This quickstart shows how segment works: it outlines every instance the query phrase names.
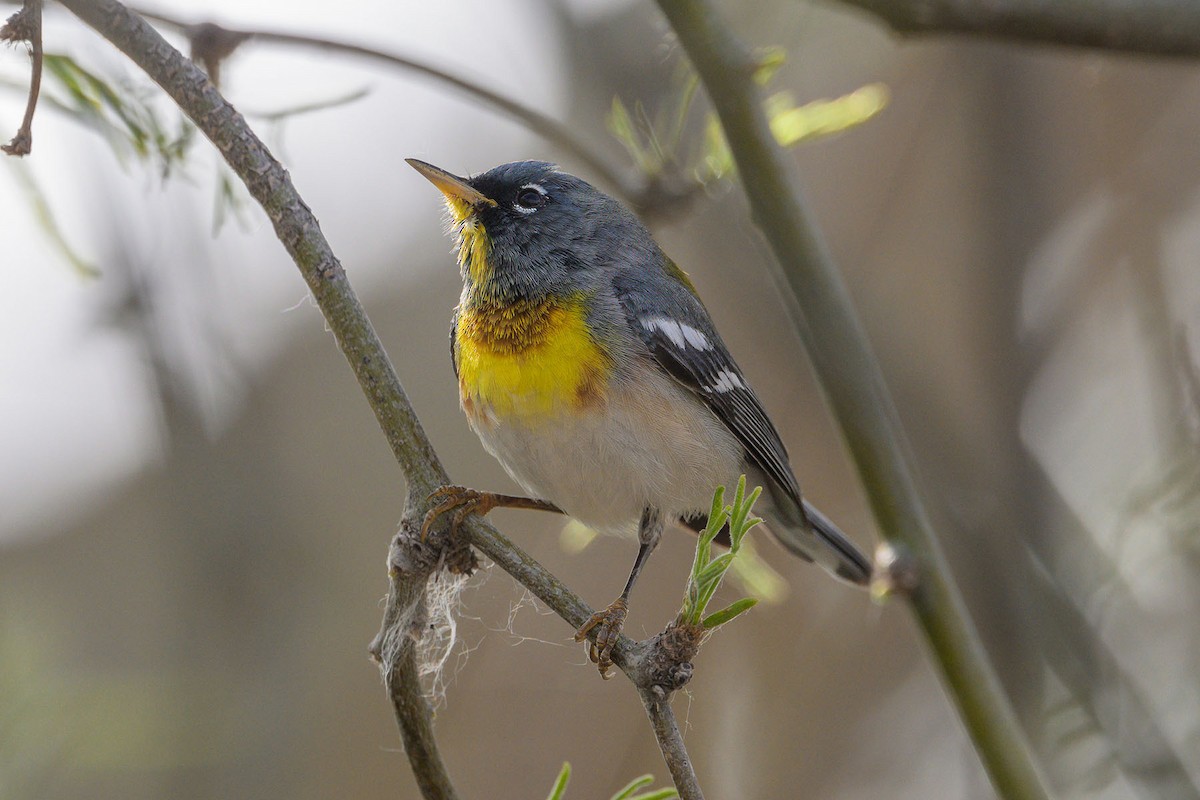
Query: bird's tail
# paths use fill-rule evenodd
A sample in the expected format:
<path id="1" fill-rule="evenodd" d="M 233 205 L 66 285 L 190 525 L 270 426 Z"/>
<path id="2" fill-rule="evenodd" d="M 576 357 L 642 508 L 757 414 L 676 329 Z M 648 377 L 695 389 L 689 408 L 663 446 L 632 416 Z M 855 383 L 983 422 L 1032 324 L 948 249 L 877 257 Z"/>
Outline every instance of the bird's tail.
<path id="1" fill-rule="evenodd" d="M 768 492 L 774 502 L 764 504 L 760 512 L 774 536 L 789 551 L 806 560 L 815 562 L 836 577 L 856 585 L 866 585 L 870 580 L 872 570 L 870 559 L 824 514 L 806 500 L 802 500 L 802 508 L 797 508 L 791 497 L 780 497 L 784 492 Z"/>

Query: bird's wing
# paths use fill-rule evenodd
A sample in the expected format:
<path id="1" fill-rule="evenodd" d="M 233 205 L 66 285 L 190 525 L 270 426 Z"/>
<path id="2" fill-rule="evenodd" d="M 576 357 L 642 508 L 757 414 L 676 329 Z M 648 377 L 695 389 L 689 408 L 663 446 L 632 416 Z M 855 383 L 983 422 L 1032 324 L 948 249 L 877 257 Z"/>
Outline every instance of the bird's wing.
<path id="1" fill-rule="evenodd" d="M 459 376 L 458 355 L 457 335 L 458 313 L 456 309 L 449 332 L 449 341 L 451 360 L 456 380 Z"/>
<path id="2" fill-rule="evenodd" d="M 630 327 L 640 338 L 661 367 L 701 399 L 744 446 L 751 461 L 759 467 L 800 506 L 800 490 L 781 439 L 754 392 L 717 333 L 704 307 L 689 285 L 676 281 L 656 282 L 651 286 L 644 275 L 621 275 L 614 283 Z"/>

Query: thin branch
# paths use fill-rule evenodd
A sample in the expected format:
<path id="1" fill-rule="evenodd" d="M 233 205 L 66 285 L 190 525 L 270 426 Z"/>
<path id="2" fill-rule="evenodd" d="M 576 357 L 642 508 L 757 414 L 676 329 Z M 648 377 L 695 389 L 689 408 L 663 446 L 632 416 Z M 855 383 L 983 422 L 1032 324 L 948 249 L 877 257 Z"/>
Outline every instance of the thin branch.
<path id="1" fill-rule="evenodd" d="M 426 627 L 426 588 L 429 578 L 438 568 L 438 554 L 431 548 L 405 547 L 405 536 L 411 541 L 417 528 L 415 518 L 406 514 L 399 533 L 394 537 L 388 556 L 389 591 L 380 630 L 368 649 L 373 660 L 379 665 L 411 768 L 419 789 L 426 800 L 457 800 L 457 796 L 438 750 L 432 726 L 432 713 L 423 691 L 418 664 L 417 645 Z M 468 573 L 475 563 L 468 550 L 459 566 Z"/>
<path id="2" fill-rule="evenodd" d="M 961 34 L 1016 41 L 1099 49 L 1155 56 L 1200 57 L 1200 5 L 1190 0 L 837 0 L 842 4 L 868 13 L 901 35 Z"/>
<path id="3" fill-rule="evenodd" d="M 366 46 L 327 38 L 265 29 L 240 29 L 226 28 L 212 22 L 188 23 L 170 15 L 133 8 L 144 17 L 179 30 L 192 41 L 193 57 L 202 61 L 215 83 L 221 61 L 243 42 L 248 40 L 314 49 L 365 58 L 422 75 L 467 94 L 514 120 L 580 161 L 601 181 L 639 212 L 664 213 L 671 211 L 673 206 L 684 206 L 693 199 L 700 187 L 695 182 L 679 187 L 668 186 L 660 176 L 631 181 L 592 148 L 579 139 L 568 126 L 524 104 L 471 81 L 415 59 Z"/>
<path id="4" fill-rule="evenodd" d="M 278 237 L 295 261 L 374 411 L 409 485 L 405 516 L 389 554 L 390 589 L 382 627 L 370 650 L 382 663 L 390 697 L 410 759 L 423 762 L 417 780 L 427 800 L 454 800 L 455 795 L 438 755 L 427 703 L 415 701 L 420 684 L 415 673 L 414 626 L 424 615 L 425 583 L 445 559 L 459 562 L 450 568 L 469 571 L 474 561 L 461 542 L 442 547 L 446 531 L 435 532 L 427 545 L 417 536 L 431 490 L 450 482 L 417 418 L 381 344 L 312 213 L 298 195 L 286 171 L 194 63 L 185 58 L 144 21 L 115 0 L 61 0 L 64 5 L 118 47 L 166 91 L 219 150 L 272 221 Z M 592 609 L 536 561 L 484 521 L 473 518 L 465 526 L 470 544 L 477 547 L 576 628 L 592 615 Z M 661 652 L 659 636 L 645 643 L 621 637 L 612 658 L 642 692 L 659 685 L 664 706 L 678 681 L 662 686 L 662 676 L 682 674 Z M 687 760 L 681 739 L 666 726 L 659 742 L 673 773 L 679 768 L 679 753 Z M 686 784 L 679 789 L 684 800 L 699 800 L 699 793 L 686 791 Z M 660 710 L 650 716 L 658 734 L 664 718 Z"/>
<path id="5" fill-rule="evenodd" d="M 31 153 L 32 143 L 32 122 L 38 103 L 43 66 L 42 29 L 42 0 L 25 0 L 22 9 L 11 16 L 0 30 L 0 42 L 28 41 L 30 45 L 31 67 L 30 85 L 26 110 L 21 124 L 15 136 L 8 144 L 0 145 L 0 150 L 8 155 L 23 156 Z"/>
<path id="6" fill-rule="evenodd" d="M 681 800 L 703 800 L 703 794 L 698 782 L 697 777 L 685 747 L 670 701 L 670 695 L 657 686 L 639 688 L 639 694 L 658 740 L 665 760 Z"/>
<path id="7" fill-rule="evenodd" d="M 398 662 L 388 675 L 387 686 L 395 717 L 400 728 L 410 766 L 423 797 L 441 800 L 458 800 L 458 795 L 452 784 L 436 744 L 428 701 L 424 693 L 417 663 L 416 648 L 411 644 L 400 651 Z"/>
<path id="8" fill-rule="evenodd" d="M 753 76 L 755 63 L 705 0 L 657 0 L 699 74 L 719 116 L 756 221 L 775 255 L 780 282 L 790 288 L 789 311 L 812 359 L 862 479 L 880 529 L 895 550 L 912 553 L 920 567 L 920 581 L 909 599 L 976 747 L 998 791 L 1006 798 L 1046 799 L 1046 792 L 1020 729 L 950 573 L 911 476 L 897 414 L 838 271 L 804 204 L 794 167 L 773 138 Z"/>
<path id="9" fill-rule="evenodd" d="M 448 481 L 391 365 L 340 264 L 323 235 L 317 221 L 297 193 L 287 173 L 198 67 L 179 53 L 148 24 L 114 0 L 62 0 L 65 6 L 111 41 L 158 83 L 216 146 L 272 221 L 276 234 L 294 260 L 366 394 L 409 485 L 410 499 L 423 496 Z M 407 752 L 437 753 L 436 742 L 429 734 L 431 724 L 427 706 L 392 698 Z M 424 795 L 431 800 L 453 800 L 454 794 L 437 793 Z M 403 594 L 409 587 L 393 587 L 393 594 Z M 389 681 L 389 692 L 395 688 L 395 681 Z"/>

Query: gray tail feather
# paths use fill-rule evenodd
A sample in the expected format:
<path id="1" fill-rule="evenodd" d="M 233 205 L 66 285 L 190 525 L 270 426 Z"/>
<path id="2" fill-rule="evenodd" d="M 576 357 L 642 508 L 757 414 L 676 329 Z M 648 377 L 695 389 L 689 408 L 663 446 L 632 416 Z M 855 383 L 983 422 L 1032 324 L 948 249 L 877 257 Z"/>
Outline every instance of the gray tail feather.
<path id="1" fill-rule="evenodd" d="M 802 500 L 803 514 L 801 519 L 787 519 L 793 515 L 780 508 L 764 509 L 767 523 L 777 540 L 795 555 L 818 564 L 836 577 L 856 585 L 866 585 L 870 580 L 872 570 L 870 560 L 830 519 L 806 500 Z M 793 503 L 787 503 L 791 508 L 785 510 L 796 510 Z"/>

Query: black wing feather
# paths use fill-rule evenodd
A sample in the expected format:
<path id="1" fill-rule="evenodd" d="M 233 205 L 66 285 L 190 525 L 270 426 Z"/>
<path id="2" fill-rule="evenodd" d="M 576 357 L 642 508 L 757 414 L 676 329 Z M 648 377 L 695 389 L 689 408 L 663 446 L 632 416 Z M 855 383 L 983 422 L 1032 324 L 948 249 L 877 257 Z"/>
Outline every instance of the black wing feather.
<path id="1" fill-rule="evenodd" d="M 746 449 L 748 458 L 790 495 L 797 507 L 801 507 L 800 490 L 790 465 L 789 457 L 778 433 L 741 371 L 716 332 L 699 300 L 686 290 L 672 303 L 673 318 L 660 313 L 637 308 L 627 292 L 621 295 L 631 328 L 635 329 L 659 364 L 678 381 L 695 393 L 734 434 Z M 709 347 L 699 348 L 686 341 L 682 347 L 665 331 L 647 320 L 670 319 L 689 326 L 703 334 Z"/>

